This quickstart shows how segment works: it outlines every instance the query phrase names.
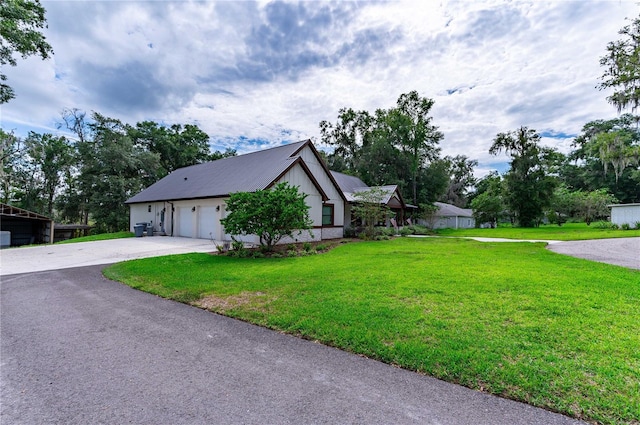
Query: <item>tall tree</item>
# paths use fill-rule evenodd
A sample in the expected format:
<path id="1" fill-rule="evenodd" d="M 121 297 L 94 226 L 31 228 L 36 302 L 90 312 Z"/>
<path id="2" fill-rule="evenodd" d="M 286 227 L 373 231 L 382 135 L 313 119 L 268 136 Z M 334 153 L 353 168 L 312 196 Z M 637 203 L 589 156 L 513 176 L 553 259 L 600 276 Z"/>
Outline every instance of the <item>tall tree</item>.
<path id="1" fill-rule="evenodd" d="M 624 37 L 620 40 L 610 42 L 607 46 L 608 54 L 600 58 L 600 64 L 606 68 L 605 72 L 602 77 L 603 82 L 599 85 L 599 89 L 614 88 L 614 93 L 606 99 L 617 108 L 619 112 L 630 106 L 633 113 L 640 103 L 640 17 L 633 19 L 631 24 L 623 27 L 618 33 Z"/>
<path id="2" fill-rule="evenodd" d="M 433 99 L 420 96 L 416 90 L 399 96 L 397 103 L 397 122 L 396 127 L 403 136 L 400 142 L 404 151 L 408 153 L 411 159 L 412 189 L 412 198 L 414 205 L 418 204 L 417 180 L 419 171 L 425 163 L 438 158 L 439 152 L 438 143 L 444 136 L 432 122 L 432 117 L 429 116 L 431 109 L 435 103 Z"/>
<path id="3" fill-rule="evenodd" d="M 185 125 L 175 124 L 170 127 L 166 127 L 151 121 L 138 122 L 135 127 L 130 127 L 128 132 L 134 143 L 138 144 L 148 151 L 159 155 L 160 168 L 157 173 L 160 178 L 177 169 L 210 160 L 209 136 L 196 126 L 189 124 Z"/>
<path id="4" fill-rule="evenodd" d="M 34 167 L 34 179 L 36 192 L 36 197 L 41 201 L 42 207 L 35 210 L 53 218 L 54 210 L 54 199 L 56 195 L 61 192 L 61 184 L 70 173 L 70 169 L 73 165 L 74 155 L 73 149 L 66 138 L 61 136 L 54 136 L 51 134 L 39 134 L 31 132 L 25 141 L 26 149 L 27 154 L 30 158 Z"/>
<path id="5" fill-rule="evenodd" d="M 7 65 L 16 66 L 17 62 L 14 56 L 15 52 L 24 58 L 34 55 L 38 55 L 44 60 L 54 53 L 41 31 L 46 25 L 45 10 L 38 0 L 1 0 L 0 5 L 0 65 Z M 5 73 L 0 73 L 0 104 L 5 103 L 15 97 L 14 90 L 7 84 L 3 82 L 7 80 Z"/>
<path id="6" fill-rule="evenodd" d="M 425 186 L 435 186 L 424 179 L 432 175 L 428 169 L 439 157 L 438 143 L 444 137 L 433 124 L 429 114 L 434 103 L 432 99 L 420 96 L 415 90 L 408 93 L 400 95 L 395 106 L 389 109 L 379 109 L 372 113 L 345 108 L 341 109 L 335 125 L 323 120 L 320 124 L 320 128 L 323 142 L 334 147 L 334 152 L 328 155 L 328 164 L 331 169 L 359 176 L 367 185 L 398 184 L 405 198 L 417 205 L 418 201 L 433 202 L 442 194 L 437 192 L 434 199 L 422 199 L 421 192 L 433 192 Z"/>
<path id="7" fill-rule="evenodd" d="M 113 232 L 128 229 L 128 209 L 124 202 L 130 197 L 144 188 L 144 182 L 159 169 L 159 160 L 158 156 L 135 144 L 129 135 L 129 127 L 117 119 L 109 118 L 94 112 L 89 126 L 92 137 L 76 144 L 81 162 L 78 188 L 86 200 L 89 213 L 94 220 L 99 231 Z"/>
<path id="8" fill-rule="evenodd" d="M 448 156 L 444 158 L 449 167 L 449 181 L 447 191 L 441 199 L 445 202 L 455 205 L 462 208 L 466 207 L 468 200 L 468 190 L 475 185 L 477 181 L 474 175 L 474 169 L 478 164 L 478 160 L 470 160 L 466 155 L 457 155 L 453 157 Z"/>
<path id="9" fill-rule="evenodd" d="M 18 179 L 18 173 L 24 157 L 23 153 L 25 149 L 23 140 L 15 135 L 12 131 L 8 133 L 0 128 L 0 201 L 5 204 L 10 203 L 14 199 L 15 189 L 19 186 Z"/>
<path id="10" fill-rule="evenodd" d="M 580 135 L 574 139 L 572 145 L 574 149 L 568 156 L 567 160 L 560 170 L 560 176 L 569 189 L 588 192 L 604 188 L 623 203 L 640 202 L 640 171 L 638 167 L 638 160 L 640 156 L 640 132 L 638 128 L 636 116 L 629 114 L 623 114 L 617 118 L 609 120 L 596 120 L 585 124 Z"/>
<path id="11" fill-rule="evenodd" d="M 556 183 L 554 179 L 549 176 L 545 167 L 546 158 L 552 152 L 539 146 L 540 136 L 533 130 L 523 126 L 518 130 L 506 133 L 498 133 L 489 151 L 493 156 L 503 151 L 511 158 L 511 166 L 505 177 L 507 189 L 506 201 L 514 214 L 518 223 L 522 227 L 534 227 L 542 217 L 545 208 L 550 204 Z"/>

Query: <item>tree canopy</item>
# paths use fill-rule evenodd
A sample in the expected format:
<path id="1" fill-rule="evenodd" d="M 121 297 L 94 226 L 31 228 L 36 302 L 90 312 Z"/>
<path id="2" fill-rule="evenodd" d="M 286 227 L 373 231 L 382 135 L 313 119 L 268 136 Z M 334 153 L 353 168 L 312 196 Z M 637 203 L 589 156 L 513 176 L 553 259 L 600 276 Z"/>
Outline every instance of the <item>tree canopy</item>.
<path id="1" fill-rule="evenodd" d="M 23 58 L 34 55 L 40 56 L 43 60 L 49 58 L 53 53 L 52 47 L 47 42 L 41 30 L 46 27 L 45 9 L 41 5 L 39 0 L 1 0 L 0 5 L 0 65 L 7 65 L 16 66 L 17 62 L 14 54 L 18 54 Z M 0 104 L 5 103 L 16 96 L 13 89 L 3 81 L 7 80 L 5 73 L 0 73 Z"/>
<path id="2" fill-rule="evenodd" d="M 541 137 L 534 130 L 523 126 L 517 130 L 505 133 L 498 133 L 489 151 L 493 156 L 503 151 L 512 158 L 510 168 L 505 177 L 506 187 L 505 201 L 510 208 L 520 226 L 525 227 L 535 227 L 543 217 L 545 208 L 550 205 L 551 199 L 556 182 L 548 173 L 548 163 L 547 158 L 553 153 L 550 149 L 541 147 L 539 143 Z"/>
<path id="3" fill-rule="evenodd" d="M 432 99 L 421 96 L 415 91 L 399 95 L 395 106 L 388 109 L 378 109 L 374 113 L 344 108 L 340 110 L 335 124 L 325 121 L 320 122 L 321 141 L 333 147 L 333 152 L 326 157 L 330 169 L 360 177 L 367 185 L 376 186 L 387 184 L 397 184 L 404 198 L 411 200 L 415 204 L 436 201 L 443 195 L 447 188 L 449 178 L 447 165 L 441 163 L 439 143 L 444 136 L 433 123 L 433 119 L 430 115 L 434 103 Z"/>
<path id="4" fill-rule="evenodd" d="M 605 67 L 605 73 L 600 77 L 603 81 L 598 88 L 614 88 L 614 93 L 606 99 L 617 108 L 619 112 L 631 106 L 631 111 L 635 112 L 640 102 L 640 17 L 632 20 L 631 24 L 625 26 L 618 32 L 623 37 L 619 40 L 610 42 L 607 46 L 607 55 L 600 58 L 600 64 Z"/>

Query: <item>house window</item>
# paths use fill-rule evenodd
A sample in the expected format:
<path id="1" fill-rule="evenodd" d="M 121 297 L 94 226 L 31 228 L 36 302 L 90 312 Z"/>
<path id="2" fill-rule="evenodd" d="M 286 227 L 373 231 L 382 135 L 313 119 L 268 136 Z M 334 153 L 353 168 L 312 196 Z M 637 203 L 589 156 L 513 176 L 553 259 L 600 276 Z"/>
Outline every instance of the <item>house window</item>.
<path id="1" fill-rule="evenodd" d="M 324 205 L 323 204 L 322 213 L 322 224 L 323 226 L 332 225 L 334 224 L 334 205 L 328 204 Z"/>

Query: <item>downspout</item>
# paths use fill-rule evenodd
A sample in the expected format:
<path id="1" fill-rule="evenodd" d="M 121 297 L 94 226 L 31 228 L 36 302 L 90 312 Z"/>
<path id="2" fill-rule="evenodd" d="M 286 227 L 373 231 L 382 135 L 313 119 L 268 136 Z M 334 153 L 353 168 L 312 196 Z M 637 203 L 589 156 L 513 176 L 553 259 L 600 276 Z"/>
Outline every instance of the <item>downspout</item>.
<path id="1" fill-rule="evenodd" d="M 165 202 L 171 205 L 171 231 L 169 236 L 173 236 L 174 224 L 174 206 L 172 202 L 168 201 Z M 166 220 L 166 217 L 165 218 Z"/>

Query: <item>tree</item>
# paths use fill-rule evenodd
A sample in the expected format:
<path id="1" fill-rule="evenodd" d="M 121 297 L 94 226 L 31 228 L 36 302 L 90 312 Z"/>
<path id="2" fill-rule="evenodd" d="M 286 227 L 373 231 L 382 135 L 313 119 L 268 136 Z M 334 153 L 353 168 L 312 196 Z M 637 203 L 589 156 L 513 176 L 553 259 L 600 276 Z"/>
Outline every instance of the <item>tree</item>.
<path id="1" fill-rule="evenodd" d="M 574 139 L 572 145 L 575 149 L 570 154 L 560 170 L 560 176 L 569 189 L 587 192 L 604 188 L 623 203 L 640 202 L 640 172 L 637 166 L 640 155 L 640 134 L 637 123 L 638 117 L 630 114 L 623 114 L 617 118 L 609 120 L 595 120 L 585 124 L 580 135 Z"/>
<path id="2" fill-rule="evenodd" d="M 45 10 L 40 4 L 39 0 L 1 0 L 0 5 L 0 65 L 7 65 L 16 66 L 17 62 L 13 55 L 18 52 L 23 58 L 34 55 L 39 55 L 43 60 L 48 58 L 54 52 L 40 30 L 46 26 Z M 0 73 L 0 104 L 5 103 L 15 97 L 14 90 L 7 84 L 3 82 L 7 80 L 6 74 Z"/>
<path id="3" fill-rule="evenodd" d="M 23 153 L 25 149 L 23 140 L 15 135 L 13 132 L 8 133 L 0 129 L 0 199 L 2 203 L 9 204 L 14 198 L 16 188 L 20 186 L 18 179 L 18 174 L 23 162 L 24 157 Z"/>
<path id="4" fill-rule="evenodd" d="M 196 126 L 191 124 L 184 125 L 175 124 L 170 127 L 166 127 L 151 121 L 138 122 L 135 127 L 129 127 L 128 132 L 133 141 L 152 153 L 156 153 L 159 157 L 160 168 L 156 174 L 160 179 L 176 169 L 210 160 L 209 136 Z"/>
<path id="5" fill-rule="evenodd" d="M 570 190 L 564 185 L 559 185 L 554 191 L 549 212 L 547 216 L 550 222 L 557 224 L 560 226 L 567 221 L 567 219 L 575 216 L 578 209 L 579 209 L 580 195 L 583 192 L 574 192 Z"/>
<path id="6" fill-rule="evenodd" d="M 442 201 L 463 208 L 467 205 L 468 200 L 467 198 L 469 188 L 475 185 L 477 180 L 474 175 L 474 169 L 478 164 L 478 160 L 471 160 L 464 155 L 457 155 L 453 157 L 448 156 L 444 158 L 449 167 L 449 181 L 446 193 L 442 198 Z"/>
<path id="7" fill-rule="evenodd" d="M 372 239 L 375 235 L 375 226 L 386 217 L 389 209 L 383 201 L 387 194 L 382 188 L 376 187 L 371 188 L 354 194 L 355 203 L 352 207 L 352 214 L 361 220 L 365 227 L 365 236 Z"/>
<path id="8" fill-rule="evenodd" d="M 42 206 L 33 210 L 52 217 L 54 213 L 54 198 L 61 190 L 61 184 L 66 176 L 70 173 L 70 169 L 73 165 L 74 155 L 73 149 L 66 138 L 61 136 L 56 137 L 51 134 L 39 134 L 31 132 L 25 141 L 26 149 L 27 154 L 30 158 L 34 168 L 33 174 L 35 194 L 36 198 Z"/>
<path id="9" fill-rule="evenodd" d="M 220 221 L 225 228 L 225 232 L 234 235 L 249 235 L 254 234 L 259 236 L 260 244 L 266 251 L 272 251 L 273 247 L 285 236 L 293 238 L 295 233 L 299 234 L 303 231 L 311 228 L 312 222 L 309 217 L 309 207 L 305 201 L 307 195 L 299 192 L 297 187 L 293 187 L 286 183 L 280 183 L 270 190 L 260 190 L 253 192 L 240 192 L 232 194 L 226 203 L 226 208 L 229 214 Z"/>
<path id="10" fill-rule="evenodd" d="M 76 143 L 80 161 L 78 189 L 86 201 L 87 212 L 94 218 L 98 232 L 113 232 L 129 229 L 128 208 L 124 203 L 127 199 L 142 190 L 147 182 L 152 180 L 159 167 L 159 156 L 146 150 L 141 146 L 135 144 L 129 135 L 130 128 L 117 119 L 109 118 L 95 112 L 92 116 L 92 121 L 89 125 L 91 138 L 86 138 L 84 142 Z"/>
<path id="11" fill-rule="evenodd" d="M 490 223 L 491 228 L 495 228 L 504 211 L 504 204 L 501 195 L 493 192 L 484 192 L 475 197 L 471 203 L 474 218 L 477 226 L 479 226 L 484 223 Z"/>
<path id="12" fill-rule="evenodd" d="M 488 153 L 495 155 L 504 150 L 511 158 L 511 167 L 505 177 L 506 183 L 506 202 L 515 216 L 518 223 L 521 227 L 533 227 L 537 225 L 539 220 L 543 215 L 544 209 L 549 206 L 556 182 L 547 173 L 545 166 L 547 162 L 547 157 L 552 156 L 552 152 L 539 146 L 540 136 L 533 130 L 523 126 L 518 130 L 506 133 L 498 133 Z"/>
<path id="13" fill-rule="evenodd" d="M 412 194 L 413 203 L 418 204 L 417 178 L 419 170 L 425 162 L 437 159 L 439 152 L 437 145 L 444 136 L 432 123 L 432 119 L 429 115 L 431 109 L 435 102 L 431 98 L 420 97 L 416 90 L 399 96 L 396 109 L 389 112 L 390 116 L 396 119 L 395 128 L 401 135 L 400 143 L 404 151 L 408 153 L 411 160 Z"/>
<path id="14" fill-rule="evenodd" d="M 323 120 L 320 124 L 322 142 L 332 146 L 334 150 L 327 158 L 327 163 L 331 169 L 360 177 L 368 185 L 397 184 L 405 199 L 411 199 L 415 205 L 420 201 L 434 202 L 442 193 L 446 186 L 431 199 L 423 199 L 422 194 L 426 192 L 433 193 L 434 183 L 426 179 L 435 174 L 424 171 L 439 159 L 440 150 L 437 145 L 444 136 L 437 129 L 429 115 L 435 101 L 419 95 L 416 90 L 399 96 L 395 107 L 376 110 L 373 114 L 366 111 L 356 111 L 350 108 L 341 108 L 335 125 Z"/>
<path id="15" fill-rule="evenodd" d="M 504 214 L 505 210 L 503 180 L 497 172 L 493 172 L 478 181 L 476 186 L 476 190 L 470 203 L 475 221 L 477 227 L 484 223 L 489 223 L 492 228 L 495 227 Z"/>
<path id="16" fill-rule="evenodd" d="M 603 189 L 593 191 L 584 193 L 579 191 L 578 198 L 578 215 L 583 218 L 586 224 L 589 225 L 595 220 L 602 219 L 606 219 L 610 213 L 609 205 L 617 202 L 617 200 Z"/>
<path id="17" fill-rule="evenodd" d="M 608 54 L 600 58 L 600 64 L 607 68 L 601 79 L 604 81 L 597 87 L 601 89 L 614 88 L 614 93 L 606 99 L 617 108 L 619 112 L 631 105 L 631 111 L 635 112 L 640 102 L 640 17 L 633 20 L 631 24 L 623 27 L 618 33 L 625 37 L 619 41 L 610 42 L 607 46 Z"/>

